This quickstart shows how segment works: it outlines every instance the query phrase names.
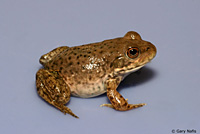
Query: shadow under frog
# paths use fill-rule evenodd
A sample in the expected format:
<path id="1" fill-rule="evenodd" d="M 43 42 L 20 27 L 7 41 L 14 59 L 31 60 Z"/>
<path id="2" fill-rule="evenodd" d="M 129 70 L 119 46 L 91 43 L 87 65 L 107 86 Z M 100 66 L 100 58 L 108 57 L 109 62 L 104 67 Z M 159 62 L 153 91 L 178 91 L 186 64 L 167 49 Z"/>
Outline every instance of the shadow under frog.
<path id="1" fill-rule="evenodd" d="M 71 95 L 73 96 L 85 98 L 95 97 L 105 93 L 106 92 L 109 100 L 112 104 L 104 104 L 100 106 L 105 106 L 121 111 L 125 111 L 136 108 L 146 105 L 145 103 L 135 104 L 129 104 L 125 98 L 116 90 L 121 81 L 128 75 L 133 72 L 135 72 L 141 68 L 155 57 L 156 53 L 156 47 L 151 43 L 147 41 L 142 40 L 141 36 L 137 32 L 131 31 L 126 33 L 124 37 L 107 40 L 101 42 L 84 45 L 80 46 L 70 47 L 65 46 L 57 48 L 44 55 L 40 59 L 40 63 L 45 67 L 37 71 L 36 78 L 36 85 L 39 96 L 43 98 L 47 102 L 55 107 L 65 114 L 67 113 L 77 118 L 78 118 L 65 104 L 69 102 Z M 125 80 L 119 87 L 120 90 L 126 82 L 130 82 Z M 142 77 L 141 81 L 145 81 L 145 78 L 150 75 L 147 74 L 146 77 Z M 132 79 L 132 74 L 128 77 Z M 133 85 L 131 84 L 127 84 L 126 86 Z"/>
<path id="2" fill-rule="evenodd" d="M 126 88 L 132 87 L 137 90 L 136 87 L 142 84 L 144 84 L 152 79 L 156 76 L 157 72 L 151 68 L 147 67 L 144 67 L 142 68 L 137 71 L 133 73 L 132 73 L 125 78 L 120 84 L 117 89 L 120 93 L 120 90 L 126 90 Z M 105 97 L 106 95 L 107 94 L 102 94 L 102 95 L 95 97 L 96 98 L 101 97 Z M 109 102 L 109 99 L 107 99 L 107 102 Z M 94 98 L 90 98 L 93 99 L 94 99 Z"/>
<path id="3" fill-rule="evenodd" d="M 156 71 L 151 68 L 147 67 L 144 67 L 139 70 L 133 73 L 132 73 L 125 78 L 121 83 L 118 88 L 118 92 L 119 91 L 124 88 L 133 87 L 135 88 L 137 85 L 143 84 L 149 81 L 155 77 L 156 75 Z"/>

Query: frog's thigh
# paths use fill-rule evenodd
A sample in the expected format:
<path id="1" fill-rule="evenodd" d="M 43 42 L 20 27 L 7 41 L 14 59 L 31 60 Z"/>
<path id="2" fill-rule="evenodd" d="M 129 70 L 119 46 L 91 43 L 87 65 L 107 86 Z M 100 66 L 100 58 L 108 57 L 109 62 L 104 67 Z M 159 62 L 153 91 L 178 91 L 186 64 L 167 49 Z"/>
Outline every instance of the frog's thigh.
<path id="1" fill-rule="evenodd" d="M 118 85 L 117 81 L 114 79 L 109 79 L 109 81 L 108 79 L 106 83 L 107 91 L 107 96 L 109 99 L 111 103 L 112 104 L 104 104 L 100 106 L 105 106 L 113 108 L 120 111 L 125 111 L 136 108 L 141 107 L 147 104 L 142 103 L 140 104 L 128 104 L 127 100 L 123 98 L 123 96 L 116 91 L 118 90 L 116 90 Z"/>
<path id="2" fill-rule="evenodd" d="M 43 69 L 41 69 L 37 72 L 36 77 L 36 83 L 38 94 L 46 101 L 57 108 L 65 114 L 67 113 L 77 118 L 78 118 L 69 108 L 64 105 L 65 104 L 70 100 L 70 90 L 69 88 L 62 78 L 63 77 L 60 77 L 58 72 L 54 71 L 50 71 Z"/>

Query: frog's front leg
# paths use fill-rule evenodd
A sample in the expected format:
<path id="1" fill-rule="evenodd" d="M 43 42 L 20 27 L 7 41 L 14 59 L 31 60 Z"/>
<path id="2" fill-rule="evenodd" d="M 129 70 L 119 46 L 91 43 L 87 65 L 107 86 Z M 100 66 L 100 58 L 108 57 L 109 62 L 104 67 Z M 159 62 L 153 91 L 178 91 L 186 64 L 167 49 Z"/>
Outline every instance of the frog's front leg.
<path id="1" fill-rule="evenodd" d="M 124 99 L 122 95 L 117 92 L 117 90 L 116 90 L 119 84 L 120 83 L 116 80 L 118 79 L 109 79 L 106 81 L 107 95 L 108 99 L 110 100 L 111 104 L 104 104 L 100 106 L 105 106 L 113 108 L 120 111 L 125 111 L 136 108 L 141 107 L 147 104 L 144 103 L 138 104 L 128 104 L 127 99 Z"/>
<path id="2" fill-rule="evenodd" d="M 36 77 L 36 81 L 37 91 L 40 96 L 46 101 L 50 104 L 54 106 L 59 109 L 59 110 L 65 114 L 67 113 L 77 118 L 79 117 L 77 116 L 67 107 L 65 105 L 70 99 L 70 90 L 66 83 L 65 82 L 59 74 L 59 72 L 57 71 L 51 71 L 43 69 L 41 69 L 37 72 Z"/>

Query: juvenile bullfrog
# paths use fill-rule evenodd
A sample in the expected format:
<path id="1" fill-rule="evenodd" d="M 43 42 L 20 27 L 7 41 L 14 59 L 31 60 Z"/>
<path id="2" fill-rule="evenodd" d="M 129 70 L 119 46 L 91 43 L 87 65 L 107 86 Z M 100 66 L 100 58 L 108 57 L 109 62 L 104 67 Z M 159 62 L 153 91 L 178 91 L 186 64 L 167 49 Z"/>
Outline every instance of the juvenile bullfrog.
<path id="1" fill-rule="evenodd" d="M 112 104 L 106 104 L 100 105 L 113 108 L 120 111 L 125 111 L 136 108 L 141 107 L 146 104 L 143 103 L 139 104 L 128 104 L 127 100 L 122 97 L 116 89 L 122 80 L 130 73 L 135 71 L 139 69 L 154 58 L 156 54 L 156 47 L 149 42 L 142 40 L 139 34 L 133 31 L 129 31 L 131 32 L 126 33 L 124 37 L 107 40 L 101 42 L 84 45 L 80 46 L 70 47 L 65 46 L 57 48 L 44 55 L 40 57 L 40 62 L 45 68 L 39 70 L 36 75 L 36 81 L 37 91 L 40 96 L 46 101 L 57 108 L 65 114 L 67 113 L 77 118 L 78 118 L 65 104 L 69 101 L 71 95 L 84 98 L 94 97 L 102 94 L 107 92 L 107 96 L 111 103 Z"/>

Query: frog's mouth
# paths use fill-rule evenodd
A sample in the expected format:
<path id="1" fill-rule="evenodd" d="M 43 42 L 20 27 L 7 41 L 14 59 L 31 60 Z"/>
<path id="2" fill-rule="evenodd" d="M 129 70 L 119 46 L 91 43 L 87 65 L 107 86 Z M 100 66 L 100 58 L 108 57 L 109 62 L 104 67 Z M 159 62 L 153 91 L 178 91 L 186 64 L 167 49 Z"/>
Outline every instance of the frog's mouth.
<path id="1" fill-rule="evenodd" d="M 137 67 L 133 67 L 124 69 L 120 69 L 120 68 L 115 70 L 116 73 L 119 74 L 124 74 L 128 75 L 129 74 L 137 71 L 145 65 L 144 63 L 143 65 L 141 65 Z"/>
<path id="2" fill-rule="evenodd" d="M 138 70 L 144 66 L 145 65 L 140 65 L 142 66 L 139 66 L 133 69 L 134 68 L 127 69 L 130 70 L 131 74 L 133 72 L 139 71 Z"/>

